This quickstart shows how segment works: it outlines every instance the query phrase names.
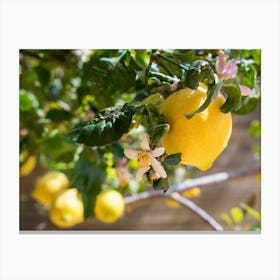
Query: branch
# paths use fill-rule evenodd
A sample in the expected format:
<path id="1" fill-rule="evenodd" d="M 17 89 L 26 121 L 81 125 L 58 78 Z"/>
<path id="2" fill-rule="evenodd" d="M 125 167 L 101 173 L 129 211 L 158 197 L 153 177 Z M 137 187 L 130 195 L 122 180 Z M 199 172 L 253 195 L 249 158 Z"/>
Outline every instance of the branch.
<path id="1" fill-rule="evenodd" d="M 205 176 L 184 181 L 182 183 L 170 186 L 169 190 L 164 194 L 160 191 L 156 191 L 152 190 L 150 191 L 146 191 L 142 193 L 124 198 L 126 204 L 130 204 L 135 202 L 139 200 L 143 200 L 155 197 L 165 196 L 166 195 L 173 192 L 182 192 L 189 189 L 196 187 L 204 187 L 221 183 L 235 179 L 256 174 L 260 172 L 260 168 L 255 168 L 253 169 L 249 169 L 230 172 L 223 172 Z"/>
<path id="2" fill-rule="evenodd" d="M 124 200 L 126 205 L 135 204 L 137 205 L 142 202 L 150 200 L 156 198 L 163 197 L 172 199 L 182 204 L 198 215 L 208 223 L 213 229 L 218 230 L 223 230 L 222 226 L 211 216 L 205 211 L 197 205 L 190 200 L 177 194 L 191 188 L 198 187 L 203 187 L 221 183 L 227 181 L 247 176 L 251 176 L 260 172 L 260 168 L 253 168 L 255 169 L 238 170 L 238 171 L 218 173 L 189 180 L 187 180 L 179 184 L 174 185 L 170 187 L 166 194 L 161 191 L 147 191 L 133 196 L 125 197 Z M 175 195 L 174 193 L 178 193 Z"/>
<path id="3" fill-rule="evenodd" d="M 181 195 L 175 194 L 177 195 L 170 193 L 172 194 L 167 194 L 166 196 L 180 203 L 188 208 L 203 219 L 215 230 L 219 231 L 223 230 L 223 227 L 211 216 L 205 211 L 193 202 L 190 200 L 186 198 Z"/>

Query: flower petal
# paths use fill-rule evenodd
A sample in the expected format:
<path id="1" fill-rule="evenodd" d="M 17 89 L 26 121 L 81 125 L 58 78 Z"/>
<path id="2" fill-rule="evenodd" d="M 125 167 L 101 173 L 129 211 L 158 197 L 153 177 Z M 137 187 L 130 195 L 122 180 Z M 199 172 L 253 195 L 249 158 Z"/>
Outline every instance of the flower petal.
<path id="1" fill-rule="evenodd" d="M 151 150 L 151 155 L 154 157 L 158 157 L 162 155 L 163 153 L 164 155 L 165 149 L 162 147 L 158 147 L 160 148 L 155 148 L 152 152 Z"/>
<path id="2" fill-rule="evenodd" d="M 245 86 L 241 85 L 239 85 L 239 87 L 241 91 L 241 95 L 243 96 L 247 96 L 251 94 L 251 89 Z"/>
<path id="3" fill-rule="evenodd" d="M 146 133 L 143 133 L 142 143 L 141 144 L 141 148 L 146 151 L 150 151 L 150 147 L 148 137 Z"/>
<path id="4" fill-rule="evenodd" d="M 167 175 L 164 169 L 161 165 L 158 160 L 157 160 L 153 157 L 152 156 L 151 163 L 151 164 L 153 168 L 160 176 L 160 177 L 165 178 L 167 177 Z"/>
<path id="5" fill-rule="evenodd" d="M 218 74 L 222 74 L 224 72 L 226 64 L 226 60 L 225 55 L 223 51 L 219 51 L 219 57 L 216 63 L 216 70 Z"/>
<path id="6" fill-rule="evenodd" d="M 237 65 L 236 64 L 236 60 L 234 59 L 230 61 L 226 67 L 225 72 L 224 71 L 223 76 L 225 80 L 230 78 L 234 76 L 237 73 L 238 69 Z"/>
<path id="7" fill-rule="evenodd" d="M 132 159 L 138 159 L 138 156 L 140 152 L 135 150 L 127 149 L 125 149 L 124 152 L 124 154 L 127 158 Z"/>
<path id="8" fill-rule="evenodd" d="M 140 168 L 137 170 L 136 176 L 136 180 L 138 181 L 141 181 L 143 176 L 149 169 L 149 166 L 148 168 L 144 167 Z"/>

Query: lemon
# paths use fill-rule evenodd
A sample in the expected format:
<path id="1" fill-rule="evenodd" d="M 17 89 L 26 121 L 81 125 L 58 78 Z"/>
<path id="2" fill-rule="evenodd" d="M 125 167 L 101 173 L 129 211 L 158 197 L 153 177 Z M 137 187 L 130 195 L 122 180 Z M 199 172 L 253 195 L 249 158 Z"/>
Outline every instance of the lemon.
<path id="1" fill-rule="evenodd" d="M 56 196 L 59 192 L 65 189 L 69 186 L 69 182 L 68 179 L 64 173 L 54 171 L 50 171 L 45 174 L 36 181 L 35 186 L 32 192 L 31 191 L 31 196 L 38 202 L 44 205 L 50 205 Z"/>
<path id="2" fill-rule="evenodd" d="M 171 94 L 166 100 L 164 104 L 163 113 L 170 127 L 162 142 L 167 154 L 182 153 L 181 158 L 181 163 L 194 166 L 204 171 L 210 168 L 216 159 L 226 147 L 230 138 L 232 129 L 232 118 L 231 113 L 224 114 L 219 110 L 225 101 L 224 97 L 220 92 L 217 96 L 204 111 L 195 115 L 191 118 L 187 119 L 184 114 L 193 112 L 201 106 L 207 97 L 207 86 L 201 85 L 196 91 L 189 88 L 185 88 Z"/>
<path id="3" fill-rule="evenodd" d="M 101 221 L 105 223 L 112 223 L 114 222 L 122 216 L 124 211 L 125 207 L 124 201 L 122 196 L 118 191 L 114 190 L 103 190 L 97 197 L 94 211 L 97 218 Z"/>
<path id="4" fill-rule="evenodd" d="M 64 228 L 72 227 L 73 226 L 84 221 L 84 215 L 83 217 L 84 210 L 82 201 L 77 190 L 78 189 L 67 189 L 62 192 L 57 196 L 53 202 L 49 213 L 49 217 L 52 223 L 59 227 Z"/>
<path id="5" fill-rule="evenodd" d="M 34 169 L 36 165 L 36 156 L 34 155 L 30 155 L 29 157 L 27 151 L 25 151 L 20 154 L 20 162 L 23 162 L 20 167 L 20 176 L 26 176 L 30 174 Z"/>

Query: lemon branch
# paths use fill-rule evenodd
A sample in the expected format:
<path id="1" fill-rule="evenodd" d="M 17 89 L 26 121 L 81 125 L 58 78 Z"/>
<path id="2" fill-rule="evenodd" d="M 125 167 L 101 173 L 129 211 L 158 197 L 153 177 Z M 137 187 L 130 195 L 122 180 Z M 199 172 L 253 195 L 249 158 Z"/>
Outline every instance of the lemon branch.
<path id="1" fill-rule="evenodd" d="M 170 198 L 179 202 L 194 212 L 211 225 L 214 229 L 218 230 L 222 230 L 221 226 L 207 213 L 202 209 L 191 201 L 183 197 L 176 197 L 172 195 L 175 192 L 179 193 L 192 188 L 197 187 L 202 187 L 211 186 L 237 179 L 248 176 L 252 176 L 260 172 L 260 168 L 254 168 L 250 169 L 245 169 L 229 172 L 223 172 L 192 179 L 193 180 L 187 180 L 181 183 L 174 185 L 173 184 L 165 194 L 161 191 L 146 191 L 139 194 L 123 198 L 127 206 L 135 206 L 146 202 L 155 198 L 159 198 L 161 197 L 166 198 Z"/>
<path id="2" fill-rule="evenodd" d="M 165 195 L 169 198 L 176 201 L 185 206 L 198 215 L 204 220 L 215 230 L 223 230 L 223 228 L 214 218 L 192 201 L 191 200 L 186 198 L 181 195 L 178 195 L 178 193 L 175 197 L 174 193 L 173 193 Z"/>

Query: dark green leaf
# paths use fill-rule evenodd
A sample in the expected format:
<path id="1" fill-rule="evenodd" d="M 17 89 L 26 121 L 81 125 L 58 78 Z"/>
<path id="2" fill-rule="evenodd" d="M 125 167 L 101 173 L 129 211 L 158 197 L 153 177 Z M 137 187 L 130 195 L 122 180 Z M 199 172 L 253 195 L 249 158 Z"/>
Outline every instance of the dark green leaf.
<path id="1" fill-rule="evenodd" d="M 143 92 L 137 92 L 135 97 L 131 102 L 130 100 L 129 104 L 134 104 L 142 101 L 149 96 L 147 92 L 145 91 L 141 91 Z"/>
<path id="2" fill-rule="evenodd" d="M 35 68 L 35 72 L 37 73 L 39 80 L 42 86 L 46 86 L 49 83 L 51 75 L 49 70 L 41 66 L 39 66 Z"/>
<path id="3" fill-rule="evenodd" d="M 84 206 L 84 214 L 85 218 L 93 215 L 96 197 L 101 191 L 101 185 L 105 179 L 106 175 L 105 169 L 100 166 L 98 166 L 94 163 L 87 161 L 80 160 L 76 164 L 73 171 L 73 176 L 70 180 L 73 187 L 77 188 L 82 195 L 83 202 Z"/>
<path id="4" fill-rule="evenodd" d="M 181 155 L 183 154 L 179 153 L 175 153 L 177 154 L 172 154 L 166 157 L 164 161 L 165 164 L 176 166 L 177 165 L 181 162 Z"/>
<path id="5" fill-rule="evenodd" d="M 153 189 L 156 190 L 163 190 L 165 193 L 169 188 L 169 184 L 167 179 L 165 178 L 160 178 L 157 180 L 153 180 Z"/>
<path id="6" fill-rule="evenodd" d="M 189 70 L 186 70 L 184 83 L 186 87 L 188 87 L 192 89 L 197 89 L 198 85 L 199 87 L 199 82 L 202 82 L 206 84 L 213 84 L 215 79 L 214 78 L 214 73 L 210 65 L 207 61 L 202 60 L 198 60 L 191 63 L 184 63 L 185 67 Z"/>
<path id="7" fill-rule="evenodd" d="M 236 84 L 230 84 L 228 85 L 224 84 L 222 88 L 223 91 L 227 93 L 228 96 L 225 103 L 221 106 L 220 110 L 224 113 L 227 113 L 233 110 L 237 110 L 240 108 L 241 104 L 241 92 L 239 86 Z"/>
<path id="8" fill-rule="evenodd" d="M 104 110 L 100 113 L 92 120 L 82 123 L 68 133 L 68 134 L 72 139 L 74 141 L 83 144 L 87 146 L 103 146 L 107 144 L 110 144 L 120 139 L 122 135 L 128 131 L 130 127 L 133 115 L 138 108 L 126 104 L 122 106 L 111 107 Z"/>
<path id="9" fill-rule="evenodd" d="M 220 83 L 219 83 L 209 86 L 207 94 L 207 97 L 203 104 L 195 111 L 194 112 L 189 114 L 185 114 L 186 118 L 190 119 L 191 118 L 196 114 L 201 112 L 205 110 L 216 97 L 218 94 L 220 90 L 223 85 L 223 82 L 222 82 Z"/>
<path id="10" fill-rule="evenodd" d="M 47 112 L 46 117 L 47 119 L 51 119 L 52 122 L 61 122 L 66 120 L 70 118 L 71 117 L 71 113 L 62 109 L 56 108 L 52 108 Z"/>

